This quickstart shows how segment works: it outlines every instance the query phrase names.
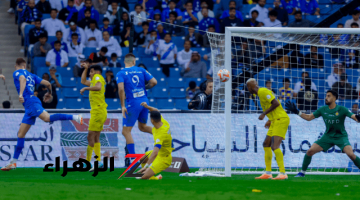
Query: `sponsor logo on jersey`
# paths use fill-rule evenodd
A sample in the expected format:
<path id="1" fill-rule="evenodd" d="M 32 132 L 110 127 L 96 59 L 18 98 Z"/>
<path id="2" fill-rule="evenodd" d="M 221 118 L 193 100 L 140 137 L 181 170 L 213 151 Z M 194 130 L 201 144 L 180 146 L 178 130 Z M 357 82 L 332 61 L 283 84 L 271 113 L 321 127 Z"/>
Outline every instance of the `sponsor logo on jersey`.
<path id="1" fill-rule="evenodd" d="M 337 112 L 334 114 L 337 116 L 340 114 Z"/>

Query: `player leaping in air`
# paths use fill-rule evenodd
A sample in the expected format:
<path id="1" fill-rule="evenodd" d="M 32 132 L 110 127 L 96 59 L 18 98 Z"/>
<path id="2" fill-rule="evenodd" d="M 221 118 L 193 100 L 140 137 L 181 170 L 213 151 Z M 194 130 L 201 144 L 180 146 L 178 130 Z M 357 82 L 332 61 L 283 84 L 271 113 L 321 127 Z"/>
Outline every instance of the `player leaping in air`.
<path id="1" fill-rule="evenodd" d="M 154 149 L 145 153 L 147 154 L 142 158 L 143 160 L 146 157 L 142 165 L 142 169 L 137 172 L 139 173 L 143 173 L 142 179 L 146 179 L 155 180 L 162 179 L 162 175 L 153 176 L 157 174 L 166 169 L 170 166 L 172 161 L 172 157 L 171 152 L 173 151 L 172 144 L 172 138 L 171 134 L 170 125 L 162 116 L 160 112 L 155 107 L 148 106 L 146 102 L 141 103 L 141 107 L 142 106 L 150 111 L 150 118 L 153 125 L 152 131 L 154 140 Z"/>
<path id="2" fill-rule="evenodd" d="M 48 93 L 45 94 L 44 98 L 44 102 L 51 102 L 53 98 L 51 94 L 52 88 L 51 84 L 47 81 L 42 79 L 35 75 L 29 72 L 25 69 L 26 65 L 26 61 L 22 58 L 17 58 L 15 68 L 16 70 L 13 74 L 14 82 L 17 90 L 19 94 L 19 100 L 23 105 L 25 109 L 25 113 L 19 128 L 18 135 L 17 143 L 13 157 L 9 164 L 0 169 L 3 171 L 8 171 L 16 168 L 16 163 L 23 148 L 24 148 L 25 136 L 28 131 L 35 122 L 37 117 L 38 117 L 45 122 L 52 122 L 60 120 L 76 120 L 79 124 L 83 124 L 83 119 L 81 115 L 77 115 L 57 114 L 49 115 L 43 107 L 41 101 L 34 94 L 35 84 L 40 84 L 45 85 L 48 89 Z"/>
<path id="3" fill-rule="evenodd" d="M 146 89 L 149 89 L 153 87 L 157 84 L 157 80 L 148 72 L 143 68 L 135 66 L 136 62 L 136 58 L 133 54 L 129 53 L 124 58 L 125 69 L 124 69 L 117 73 L 116 78 L 118 86 L 122 110 L 123 120 L 123 126 L 122 133 L 126 140 L 126 147 L 129 154 L 135 154 L 135 148 L 134 141 L 131 134 L 131 131 L 137 120 L 139 129 L 139 130 L 143 132 L 152 133 L 152 127 L 146 125 L 148 117 L 148 109 L 147 109 L 139 105 L 143 102 L 148 102 L 147 94 L 146 93 Z M 148 82 L 147 86 L 144 82 Z M 126 104 L 124 103 L 126 98 Z"/>
<path id="4" fill-rule="evenodd" d="M 293 102 L 286 102 L 285 106 L 287 110 L 288 110 L 298 115 L 305 120 L 310 121 L 321 116 L 325 122 L 326 128 L 325 132 L 322 137 L 318 140 L 314 142 L 310 149 L 305 154 L 302 166 L 302 171 L 298 173 L 296 177 L 304 177 L 307 169 L 311 162 L 312 156 L 317 153 L 321 151 L 326 151 L 335 145 L 339 147 L 354 163 L 360 169 L 360 158 L 355 155 L 348 139 L 348 136 L 344 125 L 346 117 L 348 117 L 358 122 L 360 121 L 360 115 L 356 115 L 350 112 L 346 107 L 337 105 L 335 101 L 337 100 L 338 96 L 337 92 L 332 90 L 328 90 L 326 94 L 325 101 L 326 106 L 320 108 L 311 114 L 305 114 L 298 110 L 296 106 Z"/>
<path id="5" fill-rule="evenodd" d="M 256 177 L 256 179 L 271 179 L 278 180 L 287 179 L 288 177 L 285 172 L 284 162 L 283 158 L 283 154 L 279 147 L 285 138 L 286 134 L 290 121 L 289 117 L 278 101 L 275 97 L 272 91 L 271 91 L 266 88 L 259 88 L 255 79 L 251 78 L 246 82 L 248 90 L 252 94 L 256 94 L 259 98 L 263 113 L 259 116 L 259 120 L 262 120 L 267 116 L 269 120 L 265 123 L 265 128 L 269 128 L 267 135 L 263 143 L 263 146 L 265 154 L 265 158 L 266 172 L 259 177 Z M 276 159 L 280 172 L 278 176 L 272 179 L 271 169 L 272 151 L 275 153 Z"/>
<path id="6" fill-rule="evenodd" d="M 89 67 L 87 63 L 83 63 L 81 66 L 85 68 L 82 74 L 81 79 L 81 83 L 87 86 L 81 89 L 80 92 L 82 95 L 87 89 L 89 92 L 89 99 L 91 108 L 90 115 L 91 115 L 89 124 L 88 133 L 88 142 L 86 160 L 90 162 L 91 161 L 93 150 L 97 156 L 96 160 L 98 161 L 98 167 L 101 168 L 103 167 L 103 163 L 101 161 L 101 149 L 100 136 L 102 129 L 103 131 L 103 126 L 107 118 L 107 105 L 105 101 L 105 86 L 106 82 L 102 76 L 102 68 L 98 65 L 94 65 L 90 67 L 90 77 L 91 81 L 86 79 L 88 72 Z M 93 168 L 89 170 L 91 172 L 95 169 Z"/>

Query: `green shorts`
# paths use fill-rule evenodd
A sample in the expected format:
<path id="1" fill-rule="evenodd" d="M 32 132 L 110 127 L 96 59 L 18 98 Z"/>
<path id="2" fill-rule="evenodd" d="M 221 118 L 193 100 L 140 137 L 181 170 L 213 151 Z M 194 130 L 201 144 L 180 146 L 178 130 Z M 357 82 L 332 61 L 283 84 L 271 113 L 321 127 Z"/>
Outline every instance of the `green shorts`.
<path id="1" fill-rule="evenodd" d="M 345 146 L 350 145 L 350 143 L 347 136 L 341 137 L 331 137 L 324 134 L 321 138 L 314 142 L 317 144 L 322 147 L 325 152 L 329 149 L 335 145 L 339 147 L 342 151 Z"/>

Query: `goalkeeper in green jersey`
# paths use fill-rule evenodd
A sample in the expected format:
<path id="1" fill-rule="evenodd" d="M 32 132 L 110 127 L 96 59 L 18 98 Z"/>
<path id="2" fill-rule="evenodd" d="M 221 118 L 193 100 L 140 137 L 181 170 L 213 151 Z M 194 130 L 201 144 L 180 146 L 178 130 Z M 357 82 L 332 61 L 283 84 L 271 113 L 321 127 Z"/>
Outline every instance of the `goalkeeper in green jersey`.
<path id="1" fill-rule="evenodd" d="M 302 171 L 298 173 L 297 177 L 304 177 L 307 169 L 311 161 L 313 155 L 321 151 L 326 151 L 335 145 L 339 147 L 343 152 L 347 154 L 349 158 L 353 161 L 356 166 L 360 168 L 360 158 L 355 155 L 348 139 L 348 136 L 344 126 L 345 118 L 348 117 L 358 122 L 360 121 L 360 115 L 356 115 L 350 112 L 346 107 L 337 105 L 335 101 L 337 100 L 338 96 L 337 92 L 330 90 L 326 92 L 325 104 L 327 105 L 320 108 L 311 114 L 305 114 L 298 110 L 295 104 L 291 102 L 286 102 L 285 107 L 288 110 L 297 114 L 302 118 L 308 121 L 310 121 L 321 116 L 322 116 L 326 126 L 326 130 L 323 136 L 314 143 L 309 150 L 305 154 L 302 166 Z"/>

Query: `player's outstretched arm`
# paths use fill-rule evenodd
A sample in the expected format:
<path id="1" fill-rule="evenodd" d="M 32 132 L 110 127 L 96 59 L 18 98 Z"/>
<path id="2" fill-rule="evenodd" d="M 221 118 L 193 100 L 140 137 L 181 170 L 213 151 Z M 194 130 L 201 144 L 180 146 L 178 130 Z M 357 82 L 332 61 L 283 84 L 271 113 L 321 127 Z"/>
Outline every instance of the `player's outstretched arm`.
<path id="1" fill-rule="evenodd" d="M 145 172 L 146 169 L 151 166 L 152 162 L 154 161 L 157 156 L 160 149 L 158 148 L 160 147 L 155 146 L 152 153 L 151 154 L 151 155 L 146 164 L 142 169 L 138 171 L 138 173 L 142 173 Z"/>
<path id="2" fill-rule="evenodd" d="M 359 122 L 360 122 L 360 114 L 353 114 L 351 117 L 354 121 Z"/>
<path id="3" fill-rule="evenodd" d="M 91 85 L 90 81 L 86 79 L 87 77 L 89 65 L 86 63 L 82 63 L 81 65 L 84 69 L 85 67 L 85 69 L 82 74 L 81 79 L 81 83 L 87 86 L 90 86 Z"/>
<path id="4" fill-rule="evenodd" d="M 83 94 L 86 90 L 93 91 L 101 91 L 102 85 L 100 82 L 98 82 L 94 85 L 96 86 L 89 87 L 85 87 L 80 90 L 80 94 L 83 95 Z"/>
<path id="5" fill-rule="evenodd" d="M 146 89 L 150 89 L 154 87 L 156 84 L 157 86 L 157 80 L 155 78 L 151 78 L 153 79 L 150 79 L 148 83 L 145 87 Z"/>
<path id="6" fill-rule="evenodd" d="M 288 110 L 298 115 L 302 118 L 308 121 L 310 121 L 316 118 L 315 117 L 313 114 L 305 114 L 298 110 L 295 104 L 295 103 L 288 101 L 285 103 L 285 107 L 287 111 Z"/>
<path id="7" fill-rule="evenodd" d="M 159 111 L 157 108 L 153 107 L 152 107 L 148 105 L 147 104 L 146 102 L 142 102 L 140 105 L 146 108 L 150 111 Z"/>

